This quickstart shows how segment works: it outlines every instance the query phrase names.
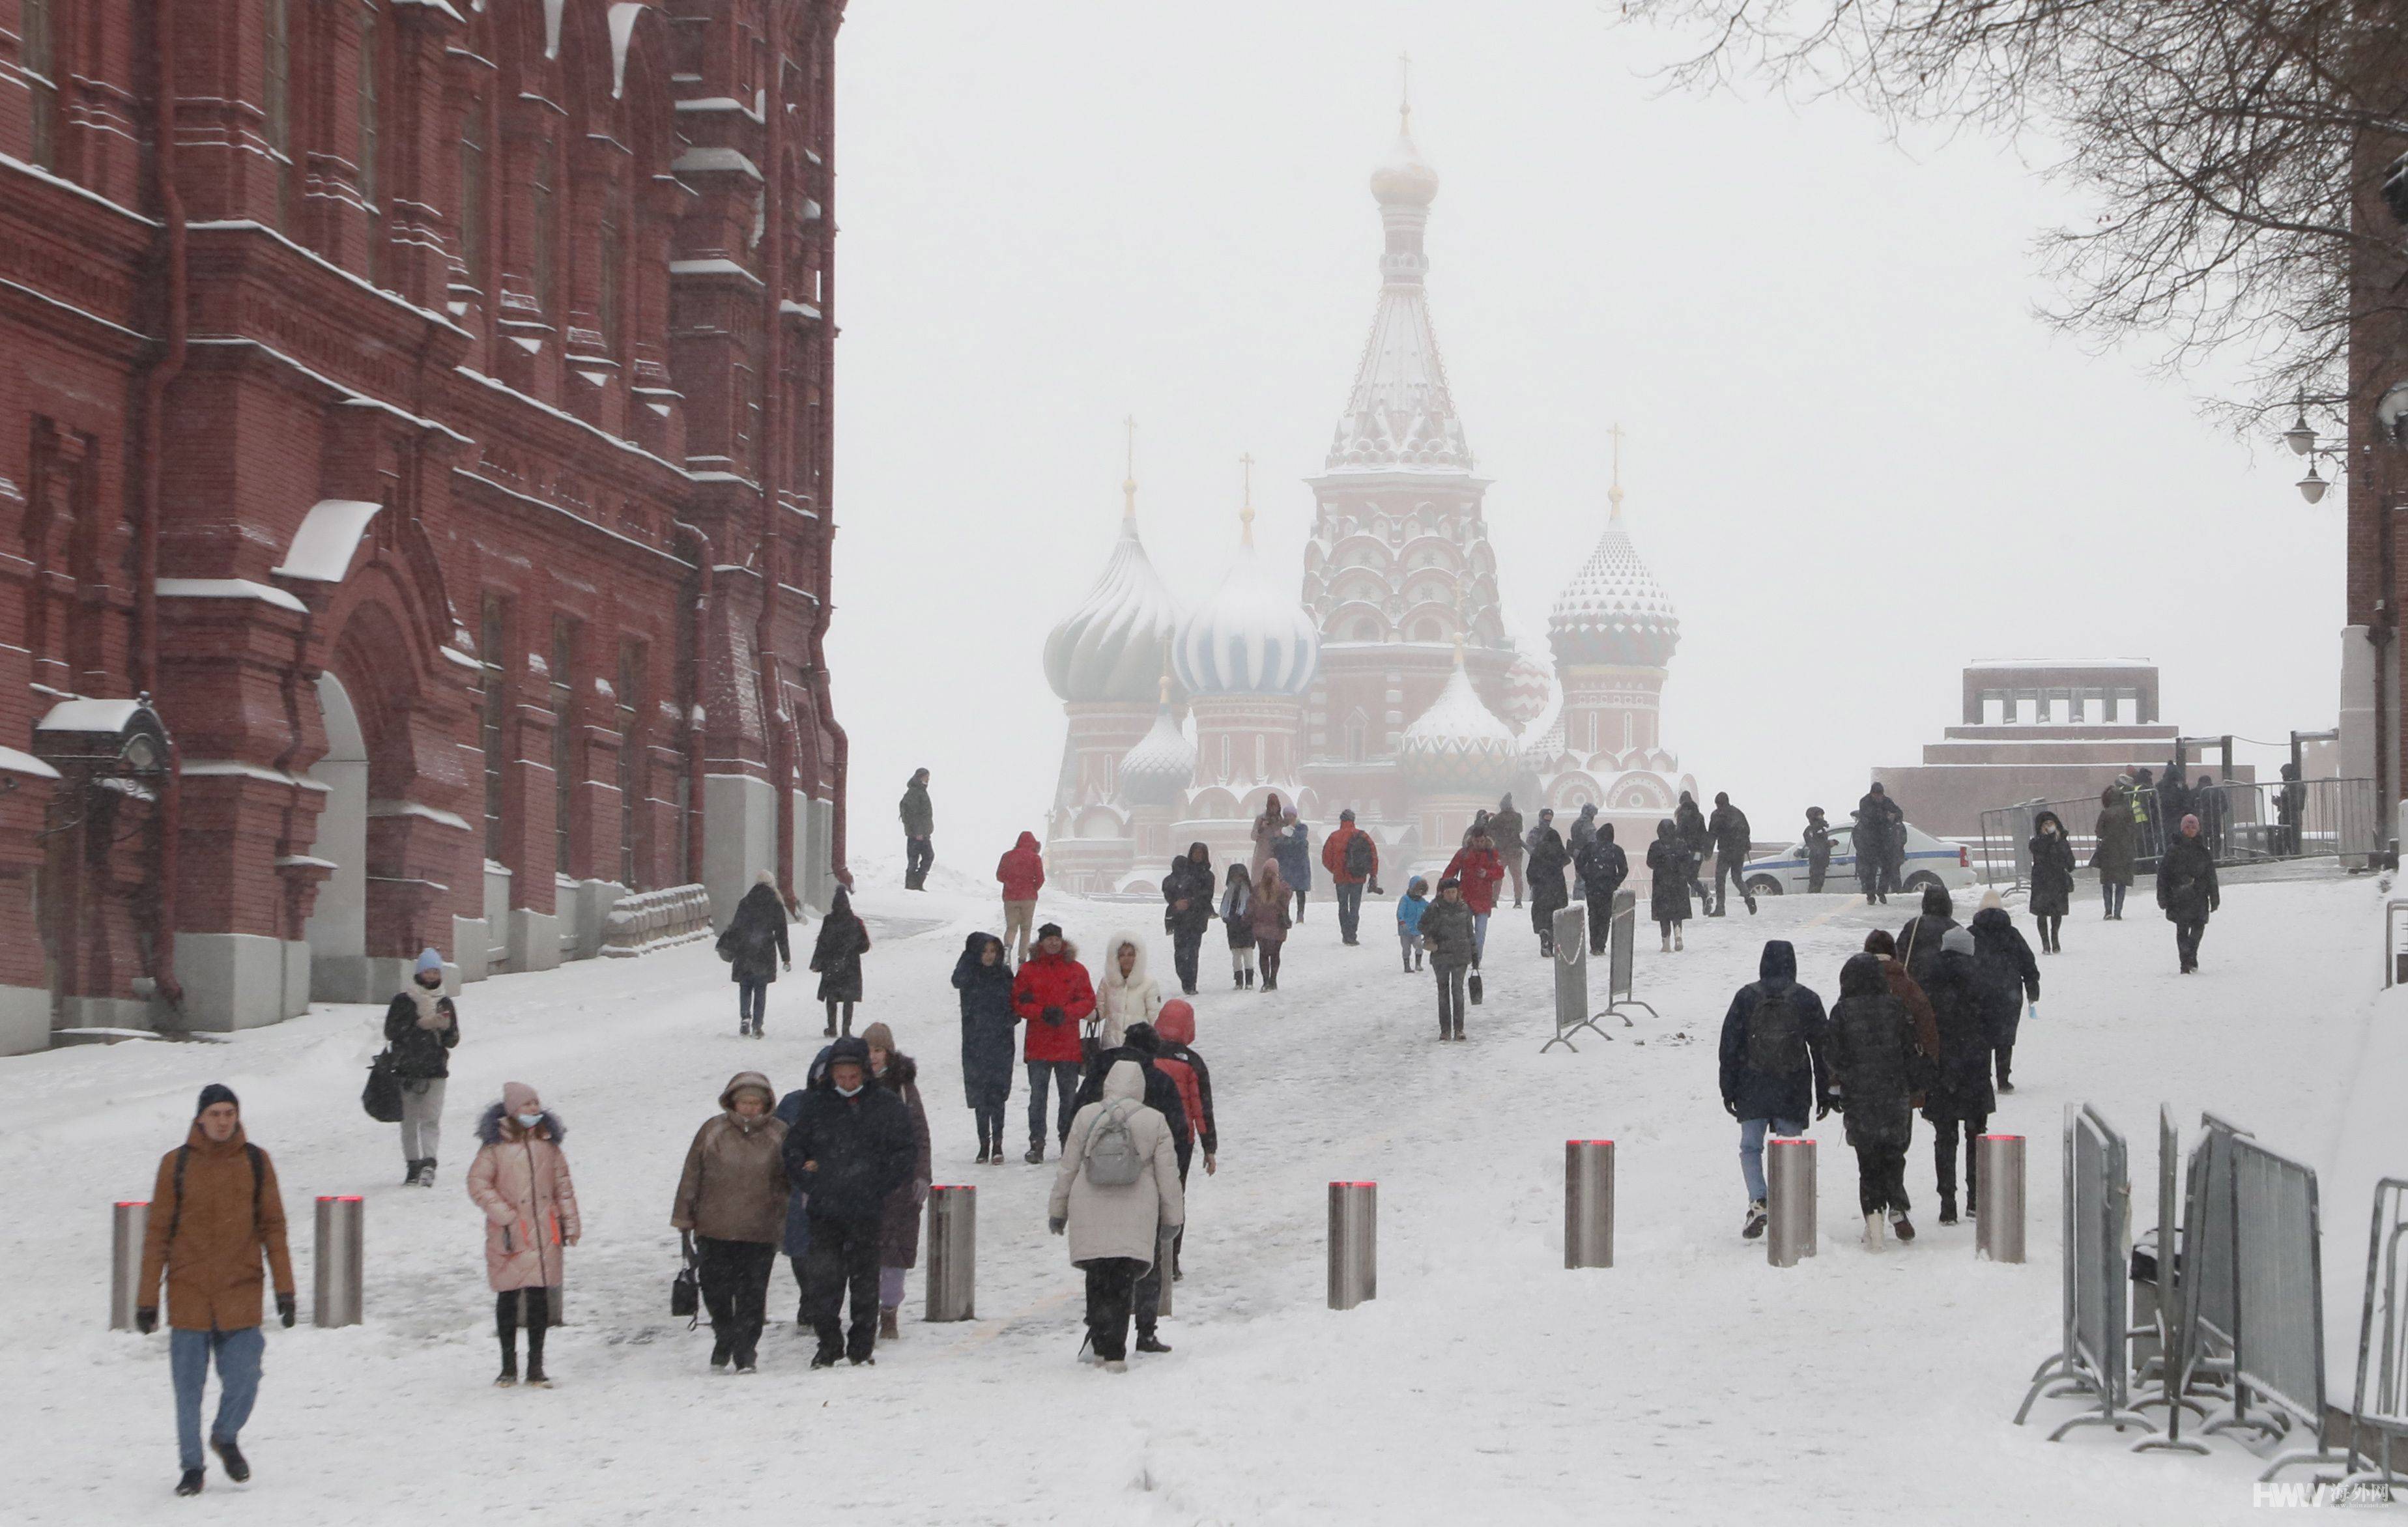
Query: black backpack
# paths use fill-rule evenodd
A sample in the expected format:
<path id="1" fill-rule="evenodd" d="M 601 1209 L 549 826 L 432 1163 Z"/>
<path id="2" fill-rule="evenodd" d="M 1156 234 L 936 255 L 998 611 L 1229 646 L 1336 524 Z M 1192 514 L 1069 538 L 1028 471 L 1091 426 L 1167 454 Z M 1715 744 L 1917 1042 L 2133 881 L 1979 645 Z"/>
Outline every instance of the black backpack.
<path id="1" fill-rule="evenodd" d="M 1371 873 L 1375 858 L 1375 852 L 1369 835 L 1358 830 L 1349 840 L 1344 854 L 1345 872 L 1351 877 L 1366 879 Z"/>
<path id="2" fill-rule="evenodd" d="M 171 1258 L 185 1201 L 184 1188 L 187 1166 L 192 1148 L 187 1145 L 179 1148 L 173 1177 L 176 1197 L 164 1246 Z M 252 1222 L 254 1234 L 265 1244 L 261 1225 L 265 1162 L 265 1152 L 254 1144 L 246 1141 L 244 1149 L 251 1169 L 253 1188 Z"/>
<path id="3" fill-rule="evenodd" d="M 1809 1058 L 1804 1034 L 1786 993 L 1770 1000 L 1760 991 L 1746 1020 L 1746 1064 L 1760 1076 L 1787 1077 L 1799 1075 L 1808 1069 Z"/>

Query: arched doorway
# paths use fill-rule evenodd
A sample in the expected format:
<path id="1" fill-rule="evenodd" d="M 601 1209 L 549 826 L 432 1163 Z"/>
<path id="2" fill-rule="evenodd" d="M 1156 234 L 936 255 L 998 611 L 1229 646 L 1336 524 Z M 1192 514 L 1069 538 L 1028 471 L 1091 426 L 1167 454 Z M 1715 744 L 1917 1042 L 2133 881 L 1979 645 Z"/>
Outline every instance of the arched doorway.
<path id="1" fill-rule="evenodd" d="M 326 788 L 310 854 L 336 866 L 320 885 L 304 933 L 310 953 L 310 993 L 313 1001 L 370 1002 L 366 940 L 367 830 L 369 792 L 367 749 L 359 718 L 346 689 L 333 672 L 326 671 L 315 682 L 328 751 L 309 771 L 309 778 Z"/>

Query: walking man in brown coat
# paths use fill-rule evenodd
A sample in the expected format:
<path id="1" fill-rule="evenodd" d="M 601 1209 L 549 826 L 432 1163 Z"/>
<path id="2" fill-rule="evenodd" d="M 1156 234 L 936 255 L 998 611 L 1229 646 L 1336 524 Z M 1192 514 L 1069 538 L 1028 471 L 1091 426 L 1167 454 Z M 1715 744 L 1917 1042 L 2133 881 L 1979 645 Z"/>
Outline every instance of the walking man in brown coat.
<path id="1" fill-rule="evenodd" d="M 251 1474 L 236 1440 L 255 1401 L 263 1360 L 263 1258 L 274 1282 L 278 1316 L 287 1329 L 294 1323 L 296 1305 L 280 1193 L 268 1154 L 245 1139 L 236 1095 L 221 1083 L 203 1088 L 186 1143 L 161 1159 L 148 1220 L 136 1323 L 145 1335 L 157 1330 L 159 1283 L 165 1278 L 181 1472 L 178 1495 L 198 1494 L 204 1479 L 200 1413 L 208 1368 L 214 1359 L 221 1381 L 221 1400 L 208 1440 L 229 1478 L 242 1483 Z"/>

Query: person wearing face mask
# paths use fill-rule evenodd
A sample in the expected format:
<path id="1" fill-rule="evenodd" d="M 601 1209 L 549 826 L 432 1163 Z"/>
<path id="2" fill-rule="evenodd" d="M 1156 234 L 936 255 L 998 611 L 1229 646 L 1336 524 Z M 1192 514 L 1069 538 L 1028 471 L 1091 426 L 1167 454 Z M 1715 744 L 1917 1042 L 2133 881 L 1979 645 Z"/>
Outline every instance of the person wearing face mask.
<path id="1" fill-rule="evenodd" d="M 419 954 L 411 985 L 393 998 L 384 1020 L 384 1035 L 394 1058 L 394 1072 L 401 1090 L 400 1138 L 406 1163 L 405 1186 L 433 1187 L 436 1174 L 440 1118 L 448 1076 L 449 1053 L 459 1042 L 458 1014 L 452 999 L 440 993 L 445 978 L 440 952 L 429 947 Z"/>
<path id="2" fill-rule="evenodd" d="M 896 1191 L 912 1182 L 918 1156 L 910 1111 L 899 1093 L 872 1082 L 867 1043 L 848 1035 L 830 1047 L 826 1068 L 811 1078 L 785 1139 L 782 1151 L 788 1177 L 805 1192 L 810 1241 L 805 1263 L 805 1304 L 819 1341 L 811 1367 L 832 1367 L 841 1356 L 856 1365 L 873 1364 L 878 1325 L 880 1241 L 886 1204 Z M 841 1321 L 848 1292 L 852 1304 L 849 1328 Z"/>
<path id="3" fill-rule="evenodd" d="M 280 1192 L 268 1153 L 246 1139 L 236 1093 L 220 1083 L 202 1089 L 185 1144 L 160 1159 L 146 1230 L 136 1315 L 136 1329 L 147 1336 L 158 1328 L 158 1288 L 165 1281 L 181 1475 L 176 1494 L 197 1495 L 204 1480 L 201 1418 L 204 1385 L 212 1361 L 218 1369 L 222 1398 L 208 1438 L 229 1478 L 239 1483 L 251 1477 L 236 1438 L 255 1402 L 261 1374 L 263 1261 L 272 1277 L 279 1319 L 288 1330 L 294 1324 L 296 1305 Z"/>
<path id="4" fill-rule="evenodd" d="M 767 1077 L 747 1070 L 733 1077 L 718 1098 L 720 1111 L 699 1128 L 690 1146 L 673 1206 L 671 1227 L 693 1236 L 700 1292 L 711 1319 L 714 1339 L 710 1361 L 713 1371 L 724 1371 L 732 1362 L 737 1374 L 752 1374 L 766 1315 L 767 1288 L 785 1227 L 789 1186 L 781 1154 L 788 1125 L 771 1113 L 776 1095 Z"/>
<path id="5" fill-rule="evenodd" d="M 486 1217 L 485 1249 L 490 1289 L 495 1293 L 496 1329 L 503 1360 L 495 1387 L 509 1388 L 521 1383 L 516 1337 L 521 1326 L 526 1331 L 527 1363 L 523 1383 L 534 1388 L 551 1388 L 544 1367 L 545 1333 L 556 1320 L 558 1303 L 552 1292 L 564 1286 L 564 1252 L 579 1241 L 580 1222 L 573 1183 L 564 1151 L 565 1125 L 527 1083 L 507 1082 L 500 1101 L 487 1107 L 477 1129 L 481 1147 L 467 1174 L 466 1193 Z"/>

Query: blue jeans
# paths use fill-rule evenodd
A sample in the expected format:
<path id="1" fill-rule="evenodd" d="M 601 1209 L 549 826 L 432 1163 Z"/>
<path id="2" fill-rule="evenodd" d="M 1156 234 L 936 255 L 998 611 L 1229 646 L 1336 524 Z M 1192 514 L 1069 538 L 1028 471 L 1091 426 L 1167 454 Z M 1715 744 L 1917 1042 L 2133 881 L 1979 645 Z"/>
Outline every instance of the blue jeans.
<path id="1" fill-rule="evenodd" d="M 1475 928 L 1475 964 L 1484 953 L 1485 936 L 1491 914 L 1475 912 L 1473 918 Z"/>
<path id="2" fill-rule="evenodd" d="M 1802 1135 L 1807 1126 L 1803 1120 L 1752 1119 L 1742 1120 L 1741 1163 L 1751 1203 L 1766 1201 L 1768 1192 L 1763 1168 L 1763 1156 L 1768 1127 L 1772 1134 L 1787 1136 Z"/>
<path id="3" fill-rule="evenodd" d="M 1028 1119 L 1030 1146 L 1042 1146 L 1045 1131 L 1046 1102 L 1049 1079 L 1057 1094 L 1056 1142 L 1066 1139 L 1075 1110 L 1075 1100 L 1082 1068 L 1079 1062 L 1025 1061 L 1025 1065 L 1029 1086 Z"/>
<path id="4" fill-rule="evenodd" d="M 265 1336 L 257 1325 L 231 1332 L 175 1329 L 170 1332 L 171 1375 L 175 1392 L 180 1464 L 185 1470 L 201 1468 L 204 1463 L 201 1409 L 208 1369 L 214 1355 L 221 1381 L 221 1402 L 208 1436 L 217 1441 L 235 1442 L 255 1402 L 261 1373 Z"/>
<path id="5" fill-rule="evenodd" d="M 1342 938 L 1350 943 L 1356 940 L 1365 885 L 1359 882 L 1340 882 L 1336 884 L 1335 892 L 1339 919 Z"/>
<path id="6" fill-rule="evenodd" d="M 739 1016 L 739 1026 L 760 1027 L 766 1012 L 767 980 L 738 980 Z"/>

